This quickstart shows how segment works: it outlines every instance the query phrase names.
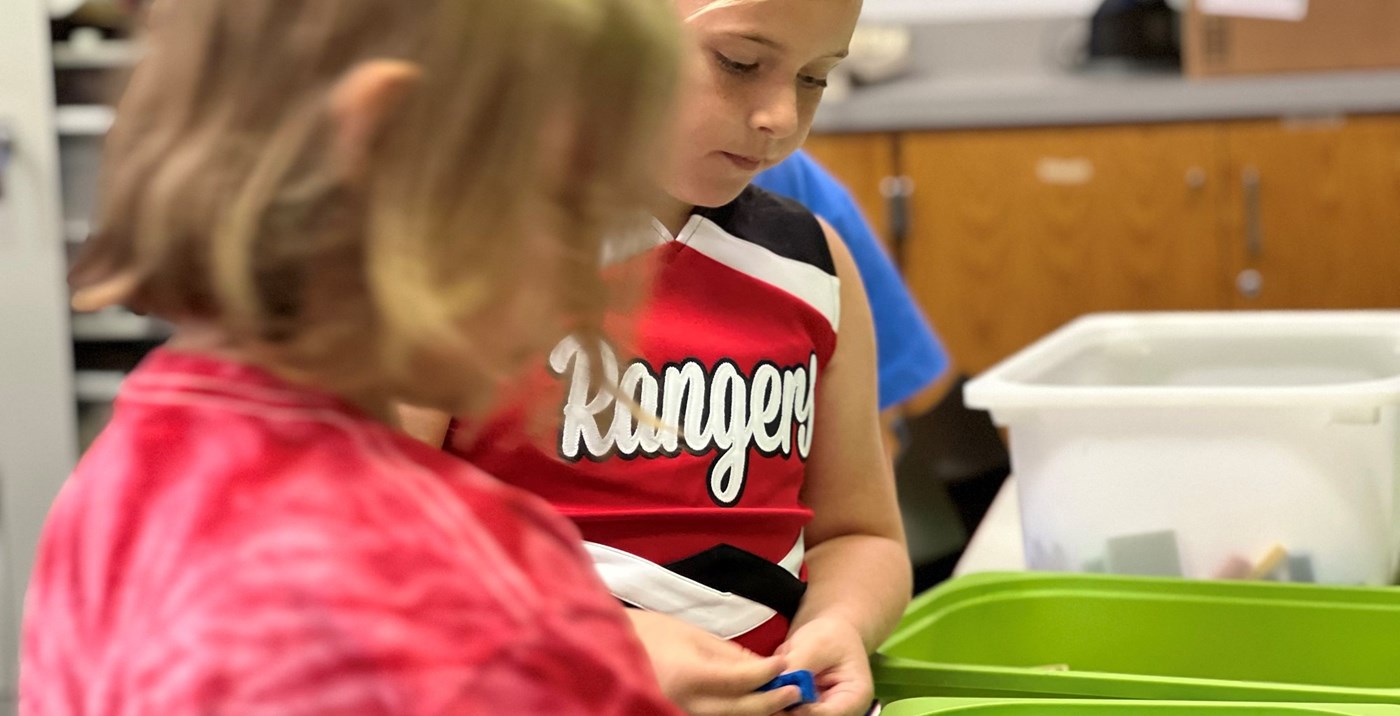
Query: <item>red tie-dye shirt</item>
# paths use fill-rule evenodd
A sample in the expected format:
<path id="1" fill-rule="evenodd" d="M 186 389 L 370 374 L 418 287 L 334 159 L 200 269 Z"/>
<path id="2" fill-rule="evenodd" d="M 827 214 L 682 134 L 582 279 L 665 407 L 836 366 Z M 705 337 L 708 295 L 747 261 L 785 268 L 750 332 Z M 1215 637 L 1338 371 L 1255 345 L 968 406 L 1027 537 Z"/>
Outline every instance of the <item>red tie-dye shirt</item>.
<path id="1" fill-rule="evenodd" d="M 580 548 L 577 532 L 535 499 L 497 482 L 456 458 L 414 443 L 327 396 L 295 387 L 247 366 L 196 355 L 159 351 L 126 381 L 111 424 L 81 462 L 49 516 L 27 598 L 21 670 L 20 712 L 25 716 L 428 714 L 677 714 L 663 696 L 619 606 L 605 592 Z"/>

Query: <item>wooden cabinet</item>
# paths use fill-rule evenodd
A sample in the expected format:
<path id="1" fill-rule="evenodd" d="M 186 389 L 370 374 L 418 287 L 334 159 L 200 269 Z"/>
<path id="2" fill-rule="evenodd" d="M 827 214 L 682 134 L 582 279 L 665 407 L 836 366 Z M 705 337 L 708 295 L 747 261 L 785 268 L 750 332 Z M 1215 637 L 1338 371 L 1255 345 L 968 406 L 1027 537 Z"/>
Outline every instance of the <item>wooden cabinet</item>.
<path id="1" fill-rule="evenodd" d="M 875 231 L 888 248 L 892 239 L 890 211 L 882 193 L 882 181 L 896 175 L 897 136 L 890 134 L 816 135 L 809 137 L 804 147 L 814 158 L 839 178 L 851 192 Z"/>
<path id="2" fill-rule="evenodd" d="M 1305 122 L 1265 121 L 1090 127 L 913 132 L 886 137 L 895 149 L 891 164 L 861 158 L 881 144 L 879 135 L 821 137 L 815 154 L 868 202 L 880 202 L 876 215 L 889 222 L 877 189 L 884 176 L 907 175 L 912 189 L 902 267 L 910 287 L 965 372 L 979 372 L 1076 316 L 1093 311 L 1400 307 L 1400 116 L 1376 116 Z"/>
<path id="3" fill-rule="evenodd" d="M 1220 303 L 1221 260 L 1215 215 L 1219 183 L 1208 181 L 1213 154 L 1210 128 L 1199 125 L 1086 129 L 929 133 L 904 138 L 902 163 L 914 189 L 905 267 L 908 282 L 965 370 L 977 372 L 1076 316 L 1092 311 L 1207 308 Z"/>
<path id="4" fill-rule="evenodd" d="M 1251 309 L 1400 307 L 1400 117 L 1374 117 L 1314 122 L 1246 122 L 1222 127 L 1227 164 L 1229 200 L 1222 214 L 1223 236 L 1229 263 L 1230 307 Z"/>

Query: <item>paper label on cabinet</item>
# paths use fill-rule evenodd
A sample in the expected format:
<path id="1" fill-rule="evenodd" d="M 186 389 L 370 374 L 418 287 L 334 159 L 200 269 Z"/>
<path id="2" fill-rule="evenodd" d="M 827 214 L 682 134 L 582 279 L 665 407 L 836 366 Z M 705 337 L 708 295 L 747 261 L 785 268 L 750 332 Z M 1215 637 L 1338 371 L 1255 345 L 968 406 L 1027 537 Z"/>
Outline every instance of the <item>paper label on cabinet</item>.
<path id="1" fill-rule="evenodd" d="M 1290 21 L 1300 21 L 1306 18 L 1308 11 L 1308 0 L 1196 0 L 1202 14 L 1257 18 Z"/>
<path id="2" fill-rule="evenodd" d="M 1085 185 L 1091 182 L 1095 174 L 1095 167 L 1092 161 L 1086 158 L 1043 157 L 1036 164 L 1035 169 L 1037 177 L 1041 182 L 1050 185 L 1073 186 Z"/>

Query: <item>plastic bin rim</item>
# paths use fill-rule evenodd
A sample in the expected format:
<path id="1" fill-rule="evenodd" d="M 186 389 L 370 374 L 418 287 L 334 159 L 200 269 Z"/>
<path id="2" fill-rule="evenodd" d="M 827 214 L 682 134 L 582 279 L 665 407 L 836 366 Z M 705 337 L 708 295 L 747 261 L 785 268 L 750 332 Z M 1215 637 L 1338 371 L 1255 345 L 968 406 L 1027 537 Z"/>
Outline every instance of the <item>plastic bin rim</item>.
<path id="1" fill-rule="evenodd" d="M 1266 599 L 1306 606 L 1358 610 L 1400 610 L 1400 588 L 1381 587 L 1191 580 L 1172 578 L 1038 572 L 991 572 L 960 576 L 915 598 L 895 634 L 880 647 L 872 661 L 877 690 L 927 686 L 929 675 L 937 674 L 937 682 L 946 687 L 977 691 L 1006 691 L 1005 678 L 1014 677 L 1017 692 L 1036 698 L 1084 698 L 1087 692 L 1102 698 L 1140 698 L 1144 688 L 1184 688 L 1198 694 L 1215 694 L 1225 701 L 1386 703 L 1400 705 L 1400 688 L 1352 686 L 1265 681 L 1245 681 L 1177 676 L 1150 676 L 1104 671 L 1050 672 L 1009 665 L 981 665 L 920 659 L 890 654 L 944 614 L 989 601 L 1019 597 L 1093 595 L 1134 599 L 1179 599 L 1245 602 Z"/>
<path id="2" fill-rule="evenodd" d="M 1037 705 L 1088 707 L 1091 711 L 1125 706 L 1122 700 L 1086 699 L 1080 698 L 1046 699 L 919 697 L 897 700 L 885 708 L 885 712 L 902 714 L 914 710 L 925 716 L 940 714 L 965 714 L 972 716 L 983 712 L 983 707 Z M 1291 709 L 1301 714 L 1329 714 L 1339 716 L 1350 714 L 1400 714 L 1400 706 L 1385 704 L 1370 704 L 1323 702 L 1257 702 L 1154 700 L 1133 701 L 1132 706 L 1199 709 L 1206 713 L 1228 714 L 1232 712 L 1250 713 L 1252 709 L 1280 709 L 1286 712 Z"/>
<path id="3" fill-rule="evenodd" d="M 982 572 L 956 577 L 915 597 L 906 610 L 906 617 L 915 616 L 941 602 L 958 602 L 980 596 L 987 588 L 1008 587 L 1021 587 L 1029 591 L 1067 591 L 1099 592 L 1131 586 L 1135 593 L 1150 593 L 1160 597 L 1175 593 L 1185 596 L 1225 599 L 1256 599 L 1262 597 L 1279 598 L 1290 596 L 1299 601 L 1311 602 L 1326 601 L 1329 596 L 1363 596 L 1394 600 L 1394 608 L 1400 609 L 1400 587 L 1332 585 L 1255 581 L 1194 580 L 1178 578 L 1104 574 L 1022 571 L 1018 572 Z"/>
<path id="4" fill-rule="evenodd" d="M 1389 378 L 1322 385 L 1292 386 L 1085 386 L 1039 385 L 1006 377 L 1031 369 L 1049 356 L 1070 349 L 1082 336 L 1105 330 L 1220 327 L 1235 330 L 1262 330 L 1285 327 L 1313 332 L 1332 331 L 1364 332 L 1384 329 L 1400 340 L 1400 310 L 1312 311 L 1100 313 L 1077 318 L 981 374 L 965 386 L 965 400 L 970 407 L 993 410 L 1126 407 L 1235 408 L 1307 407 L 1312 408 L 1375 408 L 1400 404 L 1400 372 Z"/>
<path id="5" fill-rule="evenodd" d="M 942 611 L 989 598 L 1025 597 L 1037 593 L 1076 593 L 1108 595 L 1119 589 L 1120 595 L 1200 599 L 1252 601 L 1265 598 L 1288 602 L 1371 609 L 1400 609 L 1400 587 L 1330 585 L 1251 581 L 1194 580 L 1176 578 L 1102 574 L 1023 571 L 1019 572 L 983 572 L 956 577 L 915 597 L 905 611 L 904 622 L 933 618 Z M 886 647 L 898 644 L 906 638 L 905 630 L 901 627 L 876 652 L 884 655 Z M 1005 589 L 1017 589 L 1014 594 L 1008 594 Z"/>
<path id="6" fill-rule="evenodd" d="M 921 679 L 907 681 L 891 671 L 910 669 L 923 673 L 933 670 L 947 674 L 958 674 L 965 681 L 959 686 L 977 685 L 989 677 L 1012 676 L 1022 680 L 1021 690 L 1035 698 L 1045 698 L 1044 694 L 1059 694 L 1058 698 L 1077 698 L 1088 684 L 1130 686 L 1149 682 L 1158 685 L 1223 688 L 1238 693 L 1250 693 L 1260 701 L 1274 703 L 1267 696 L 1281 691 L 1304 692 L 1321 697 L 1331 696 L 1335 701 L 1321 703 L 1388 703 L 1376 697 L 1400 699 L 1400 688 L 1371 688 L 1294 683 L 1277 681 L 1253 681 L 1177 676 L 1151 676 L 1103 671 L 1048 672 L 1019 667 L 966 664 L 877 655 L 874 662 L 876 687 L 895 685 L 923 686 Z"/>

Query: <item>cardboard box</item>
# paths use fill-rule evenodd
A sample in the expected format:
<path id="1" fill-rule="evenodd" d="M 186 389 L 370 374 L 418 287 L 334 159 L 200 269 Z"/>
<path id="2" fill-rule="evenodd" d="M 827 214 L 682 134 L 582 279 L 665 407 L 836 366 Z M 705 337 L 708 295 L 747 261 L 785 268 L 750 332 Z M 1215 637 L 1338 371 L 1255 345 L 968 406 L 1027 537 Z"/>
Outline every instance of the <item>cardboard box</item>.
<path id="1" fill-rule="evenodd" d="M 1192 77 L 1327 70 L 1357 70 L 1400 66 L 1400 0 L 1308 0 L 1306 15 L 1300 20 L 1269 19 L 1239 15 L 1218 15 L 1202 9 L 1201 0 L 1194 0 L 1187 14 L 1183 39 L 1183 63 L 1186 74 Z"/>

